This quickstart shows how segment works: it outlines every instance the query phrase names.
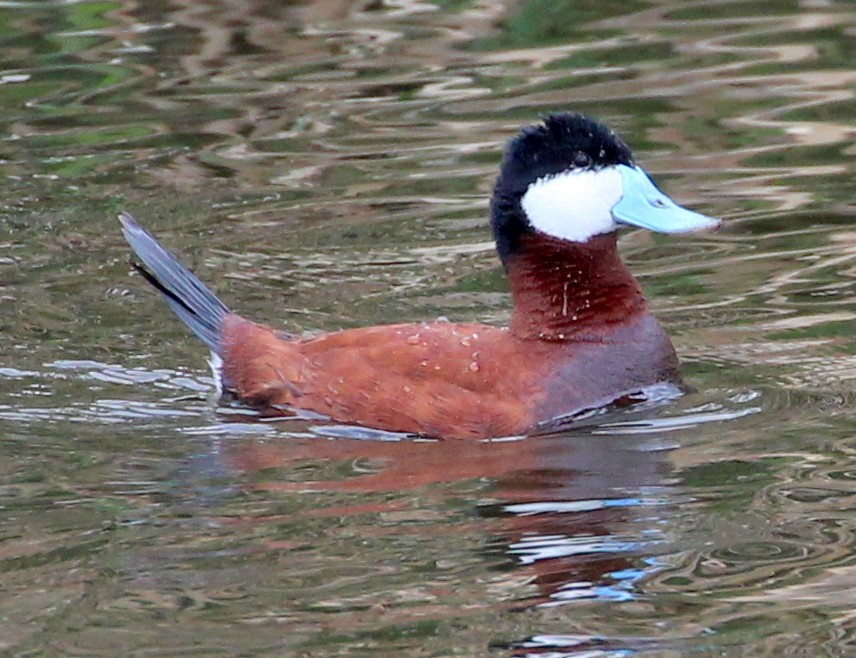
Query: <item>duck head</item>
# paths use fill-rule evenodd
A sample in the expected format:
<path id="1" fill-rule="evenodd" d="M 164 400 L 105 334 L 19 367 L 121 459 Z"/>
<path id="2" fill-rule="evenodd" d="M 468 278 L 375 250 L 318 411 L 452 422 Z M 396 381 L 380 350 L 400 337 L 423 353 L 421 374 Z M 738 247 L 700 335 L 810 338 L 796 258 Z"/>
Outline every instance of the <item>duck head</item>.
<path id="1" fill-rule="evenodd" d="M 610 129 L 585 115 L 568 113 L 549 116 L 540 124 L 524 128 L 508 145 L 491 201 L 491 223 L 499 255 L 509 276 L 515 305 L 512 330 L 527 336 L 551 339 L 568 337 L 625 319 L 645 308 L 639 285 L 618 257 L 615 233 L 624 224 L 664 233 L 681 233 L 717 228 L 721 222 L 679 206 L 657 188 L 643 169 L 636 165 L 629 147 Z"/>

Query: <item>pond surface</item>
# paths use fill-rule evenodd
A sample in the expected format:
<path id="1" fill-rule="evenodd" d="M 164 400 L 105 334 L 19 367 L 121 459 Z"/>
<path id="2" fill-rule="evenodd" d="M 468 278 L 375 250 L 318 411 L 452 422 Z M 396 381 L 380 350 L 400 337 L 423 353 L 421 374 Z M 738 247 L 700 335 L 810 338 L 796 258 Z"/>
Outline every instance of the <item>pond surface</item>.
<path id="1" fill-rule="evenodd" d="M 856 95 L 856 7 L 848 0 L 525 0 L 391 0 L 291 2 L 147 2 L 103 1 L 0 3 L 0 391 L 0 656 L 529 656 L 542 658 L 620 656 L 841 656 L 856 653 L 856 186 L 854 178 Z M 666 237 L 638 231 L 622 234 L 622 250 L 676 344 L 692 393 L 605 414 L 561 434 L 487 443 L 387 440 L 306 419 L 271 423 L 212 402 L 204 349 L 132 271 L 115 215 L 126 208 L 176 250 L 236 311 L 299 333 L 434 317 L 506 323 L 511 303 L 487 231 L 487 200 L 505 140 L 545 112 L 569 109 L 593 113 L 621 132 L 643 164 L 675 199 L 727 222 L 715 235 Z"/>

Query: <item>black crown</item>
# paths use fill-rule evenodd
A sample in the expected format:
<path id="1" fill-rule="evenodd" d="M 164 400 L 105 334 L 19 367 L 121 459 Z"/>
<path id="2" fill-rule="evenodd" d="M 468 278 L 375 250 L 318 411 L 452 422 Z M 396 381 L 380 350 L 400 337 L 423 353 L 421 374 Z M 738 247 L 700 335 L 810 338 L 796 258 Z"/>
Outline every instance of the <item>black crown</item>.
<path id="1" fill-rule="evenodd" d="M 541 123 L 523 128 L 519 134 L 509 141 L 495 186 L 491 204 L 492 215 L 491 223 L 499 254 L 503 261 L 517 250 L 520 236 L 532 230 L 520 204 L 521 197 L 532 183 L 539 179 L 559 174 L 569 170 L 586 168 L 595 169 L 617 165 L 635 166 L 631 150 L 613 131 L 590 117 L 577 113 L 561 113 L 547 116 Z"/>

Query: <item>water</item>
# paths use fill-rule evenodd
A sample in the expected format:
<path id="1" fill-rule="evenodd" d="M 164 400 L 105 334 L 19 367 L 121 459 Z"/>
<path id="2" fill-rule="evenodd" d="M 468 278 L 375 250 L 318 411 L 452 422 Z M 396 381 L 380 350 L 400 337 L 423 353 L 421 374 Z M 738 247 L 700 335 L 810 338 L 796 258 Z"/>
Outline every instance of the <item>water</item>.
<path id="1" fill-rule="evenodd" d="M 854 410 L 856 287 L 856 188 L 853 183 L 856 8 L 844 0 L 548 2 L 449 1 L 319 2 L 310 3 L 211 3 L 33 2 L 0 4 L 0 331 L 0 653 L 11 656 L 509 656 L 556 657 L 852 655 L 856 625 Z M 595 416 L 565 433 L 488 443 L 414 441 L 325 424 L 309 416 L 271 423 L 211 400 L 203 349 L 131 272 L 115 214 L 126 208 L 175 248 L 237 311 L 300 332 L 445 316 L 457 320 L 507 321 L 509 298 L 486 231 L 487 199 L 504 141 L 541 113 L 561 109 L 589 111 L 616 127 L 665 189 L 682 203 L 727 220 L 716 235 L 665 238 L 636 231 L 622 235 L 622 250 L 679 350 L 692 394 Z"/>

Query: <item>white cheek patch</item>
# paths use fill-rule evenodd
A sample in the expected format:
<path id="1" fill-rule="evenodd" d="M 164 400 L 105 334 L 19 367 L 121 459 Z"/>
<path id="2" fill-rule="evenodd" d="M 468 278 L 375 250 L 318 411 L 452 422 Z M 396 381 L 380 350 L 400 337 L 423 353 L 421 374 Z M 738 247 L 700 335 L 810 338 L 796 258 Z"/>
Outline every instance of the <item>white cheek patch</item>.
<path id="1" fill-rule="evenodd" d="M 521 205 L 530 223 L 535 230 L 565 240 L 583 243 L 593 236 L 613 231 L 617 228 L 611 210 L 623 195 L 622 177 L 617 167 L 611 166 L 595 170 L 587 169 L 570 171 L 553 176 L 540 179 L 531 184 L 521 199 Z"/>

